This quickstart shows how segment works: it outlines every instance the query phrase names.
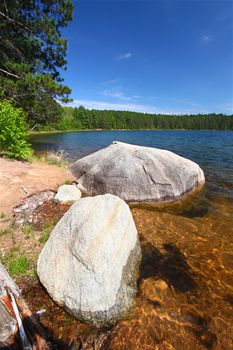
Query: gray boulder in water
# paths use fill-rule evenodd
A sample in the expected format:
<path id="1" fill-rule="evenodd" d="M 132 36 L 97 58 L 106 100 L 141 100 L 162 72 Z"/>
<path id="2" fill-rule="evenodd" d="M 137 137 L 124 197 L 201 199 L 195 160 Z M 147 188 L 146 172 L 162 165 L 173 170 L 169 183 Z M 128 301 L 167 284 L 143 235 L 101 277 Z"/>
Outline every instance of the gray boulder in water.
<path id="1" fill-rule="evenodd" d="M 205 182 L 204 174 L 201 168 L 194 162 L 166 150 L 139 146 L 120 142 L 114 142 L 111 145 L 76 161 L 71 167 L 71 171 L 78 181 L 86 190 L 90 194 L 94 195 L 107 193 L 111 193 L 118 196 L 127 201 L 164 201 L 178 199 Z"/>
<path id="2" fill-rule="evenodd" d="M 38 277 L 51 296 L 59 305 L 63 306 L 72 314 L 78 318 L 98 326 L 111 324 L 127 315 L 131 310 L 136 292 L 136 284 L 141 256 L 141 251 L 137 232 L 131 212 L 127 204 L 118 197 L 108 194 L 101 196 L 82 198 L 72 205 L 53 230 L 39 257 L 37 267 Z"/>

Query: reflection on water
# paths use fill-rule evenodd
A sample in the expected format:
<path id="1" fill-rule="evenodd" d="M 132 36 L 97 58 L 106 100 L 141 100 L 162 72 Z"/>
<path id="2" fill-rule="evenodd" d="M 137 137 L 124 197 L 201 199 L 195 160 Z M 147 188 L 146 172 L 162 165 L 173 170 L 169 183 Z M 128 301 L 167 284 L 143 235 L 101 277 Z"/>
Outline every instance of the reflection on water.
<path id="1" fill-rule="evenodd" d="M 233 349 L 233 158 L 232 154 L 233 146 L 233 133 L 186 133 L 179 132 L 162 139 L 155 137 L 163 135 L 158 133 L 150 133 L 151 139 L 139 138 L 144 145 L 170 149 L 198 162 L 205 171 L 207 183 L 203 189 L 175 203 L 151 206 L 131 205 L 131 210 L 139 233 L 143 254 L 140 278 L 138 282 L 139 291 L 131 319 L 119 322 L 111 331 L 105 349 L 114 350 L 162 350 L 173 349 L 178 350 Z M 126 139 L 120 134 L 122 141 L 137 143 L 133 141 L 136 134 L 131 135 L 131 139 Z M 99 148 L 101 142 L 92 138 L 97 143 L 95 147 Z M 193 138 L 194 143 L 190 142 L 190 136 L 198 136 Z M 111 133 L 107 133 L 104 137 L 108 139 Z M 93 333 L 93 329 L 88 329 L 89 334 Z M 120 139 L 111 134 L 116 139 Z"/>

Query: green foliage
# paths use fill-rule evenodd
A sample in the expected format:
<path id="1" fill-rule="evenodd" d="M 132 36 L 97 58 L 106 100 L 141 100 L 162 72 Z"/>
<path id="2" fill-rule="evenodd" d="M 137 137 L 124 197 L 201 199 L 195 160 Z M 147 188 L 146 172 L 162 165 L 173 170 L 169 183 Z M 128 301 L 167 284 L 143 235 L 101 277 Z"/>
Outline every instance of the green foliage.
<path id="1" fill-rule="evenodd" d="M 3 91 L 3 97 L 12 100 L 27 112 L 29 117 L 41 122 L 48 120 L 55 120 L 61 114 L 61 108 L 57 101 L 68 102 L 70 91 L 68 87 L 61 84 L 63 80 L 60 75 L 61 68 L 66 68 L 66 61 L 67 41 L 61 36 L 61 28 L 65 27 L 72 18 L 73 7 L 72 0 L 25 0 L 21 1 L 15 0 L 5 0 L 0 2 L 0 25 L 1 39 L 0 62 L 0 85 Z"/>
<path id="2" fill-rule="evenodd" d="M 30 152 L 30 146 L 28 142 L 27 125 L 26 120 L 26 116 L 22 109 L 16 108 L 8 101 L 4 100 L 4 101 L 0 102 L 0 150 L 6 152 L 8 156 L 13 157 L 19 159 L 25 159 Z"/>
<path id="3" fill-rule="evenodd" d="M 78 129 L 78 130 L 82 129 L 82 124 L 81 120 L 80 120 L 73 118 L 72 112 L 71 111 L 71 116 L 68 117 L 65 113 L 62 114 L 59 121 L 56 126 L 57 129 L 59 130 L 63 130 Z"/>
<path id="4" fill-rule="evenodd" d="M 170 115 L 150 114 L 126 111 L 102 110 L 88 110 L 83 107 L 75 108 L 67 107 L 63 107 L 62 115 L 58 123 L 49 124 L 44 126 L 44 130 L 53 128 L 53 130 L 73 130 L 96 129 L 101 129 L 105 130 L 112 129 L 127 129 L 131 130 L 135 129 L 176 129 L 199 130 L 233 130 L 233 115 L 227 115 L 211 113 L 209 114 L 187 115 Z"/>

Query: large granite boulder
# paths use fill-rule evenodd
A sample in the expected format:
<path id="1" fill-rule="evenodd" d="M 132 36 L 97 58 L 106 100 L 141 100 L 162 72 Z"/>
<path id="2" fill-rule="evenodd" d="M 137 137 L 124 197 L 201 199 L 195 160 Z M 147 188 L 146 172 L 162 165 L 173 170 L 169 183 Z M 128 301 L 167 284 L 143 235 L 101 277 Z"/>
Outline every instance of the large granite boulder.
<path id="1" fill-rule="evenodd" d="M 78 181 L 86 190 L 90 194 L 96 195 L 98 194 L 111 193 L 117 195 L 127 201 L 164 201 L 177 199 L 192 191 L 200 184 L 205 182 L 204 174 L 200 167 L 194 162 L 177 155 L 169 151 L 155 148 L 145 147 L 118 142 L 114 142 L 109 146 L 96 152 L 78 160 L 71 166 L 71 171 Z"/>
<path id="2" fill-rule="evenodd" d="M 136 292 L 136 284 L 141 254 L 137 231 L 129 208 L 125 202 L 116 196 L 107 194 L 100 196 L 83 198 L 74 203 L 55 227 L 50 236 L 39 257 L 37 267 L 38 277 L 51 296 L 58 304 L 63 306 L 72 314 L 78 318 L 98 326 L 112 324 L 119 319 L 127 316 L 131 309 Z"/>

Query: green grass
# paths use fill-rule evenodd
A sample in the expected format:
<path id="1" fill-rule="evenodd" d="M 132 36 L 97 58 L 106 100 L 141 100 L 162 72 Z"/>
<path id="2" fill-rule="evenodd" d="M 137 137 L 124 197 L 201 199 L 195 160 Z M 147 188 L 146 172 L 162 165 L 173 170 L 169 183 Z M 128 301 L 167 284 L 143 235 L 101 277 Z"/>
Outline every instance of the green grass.
<path id="1" fill-rule="evenodd" d="M 31 225 L 27 224 L 22 227 L 22 231 L 26 239 L 28 239 L 32 236 L 34 235 L 33 229 Z"/>
<path id="2" fill-rule="evenodd" d="M 44 154 L 38 155 L 33 151 L 31 151 L 29 155 L 27 157 L 27 161 L 32 162 L 40 161 L 41 162 L 45 162 L 49 164 L 50 165 L 56 165 L 59 167 L 66 168 L 69 164 L 69 162 L 65 159 L 63 150 L 59 150 L 57 151 L 52 152 L 48 152 Z"/>
<path id="3" fill-rule="evenodd" d="M 72 180 L 66 179 L 64 182 L 65 185 L 73 185 L 74 183 L 74 181 Z"/>
<path id="4" fill-rule="evenodd" d="M 67 167 L 68 163 L 65 159 L 64 152 L 63 150 L 60 150 L 56 152 L 48 152 L 45 157 L 45 161 L 46 160 L 48 164 L 52 165 L 56 165 L 60 167 Z"/>
<path id="5" fill-rule="evenodd" d="M 50 233 L 49 232 L 44 230 L 41 235 L 39 239 L 39 242 L 43 244 L 45 244 L 47 241 L 50 235 Z"/>
<path id="6" fill-rule="evenodd" d="M 41 158 L 43 157 L 38 156 L 35 152 L 34 150 L 31 150 L 30 154 L 27 156 L 27 161 L 32 162 L 43 160 L 45 160 Z"/>
<path id="7" fill-rule="evenodd" d="M 60 130 L 53 128 L 48 128 L 45 130 L 41 130 L 41 129 L 37 131 L 33 130 L 34 131 L 29 131 L 29 135 L 33 135 L 48 134 L 53 134 L 66 133 L 73 132 L 92 131 L 96 131 L 96 129 L 79 129 L 75 128 L 71 129 L 58 129 Z"/>
<path id="8" fill-rule="evenodd" d="M 28 259 L 25 255 L 22 254 L 17 257 L 13 259 L 9 262 L 9 271 L 11 275 L 17 277 L 23 275 L 28 271 L 30 267 L 30 263 Z"/>
<path id="9" fill-rule="evenodd" d="M 15 247 L 10 250 L 6 255 L 2 257 L 2 260 L 6 267 L 12 277 L 18 277 L 24 275 L 28 273 L 30 269 L 30 262 L 25 253 L 20 251 L 19 248 Z"/>
<path id="10" fill-rule="evenodd" d="M 45 225 L 45 227 L 44 227 L 42 232 L 41 233 L 39 240 L 40 243 L 45 244 L 49 238 L 51 233 L 53 229 L 56 224 L 56 220 L 53 220 L 55 221 L 49 224 L 50 225 Z"/>
<path id="11" fill-rule="evenodd" d="M 58 221 L 57 217 L 56 219 L 55 217 L 49 224 L 45 224 L 43 228 L 43 232 L 42 230 L 39 240 L 39 242 L 43 244 L 46 243 L 46 242 L 50 236 L 50 235 L 52 231 L 56 225 Z"/>

